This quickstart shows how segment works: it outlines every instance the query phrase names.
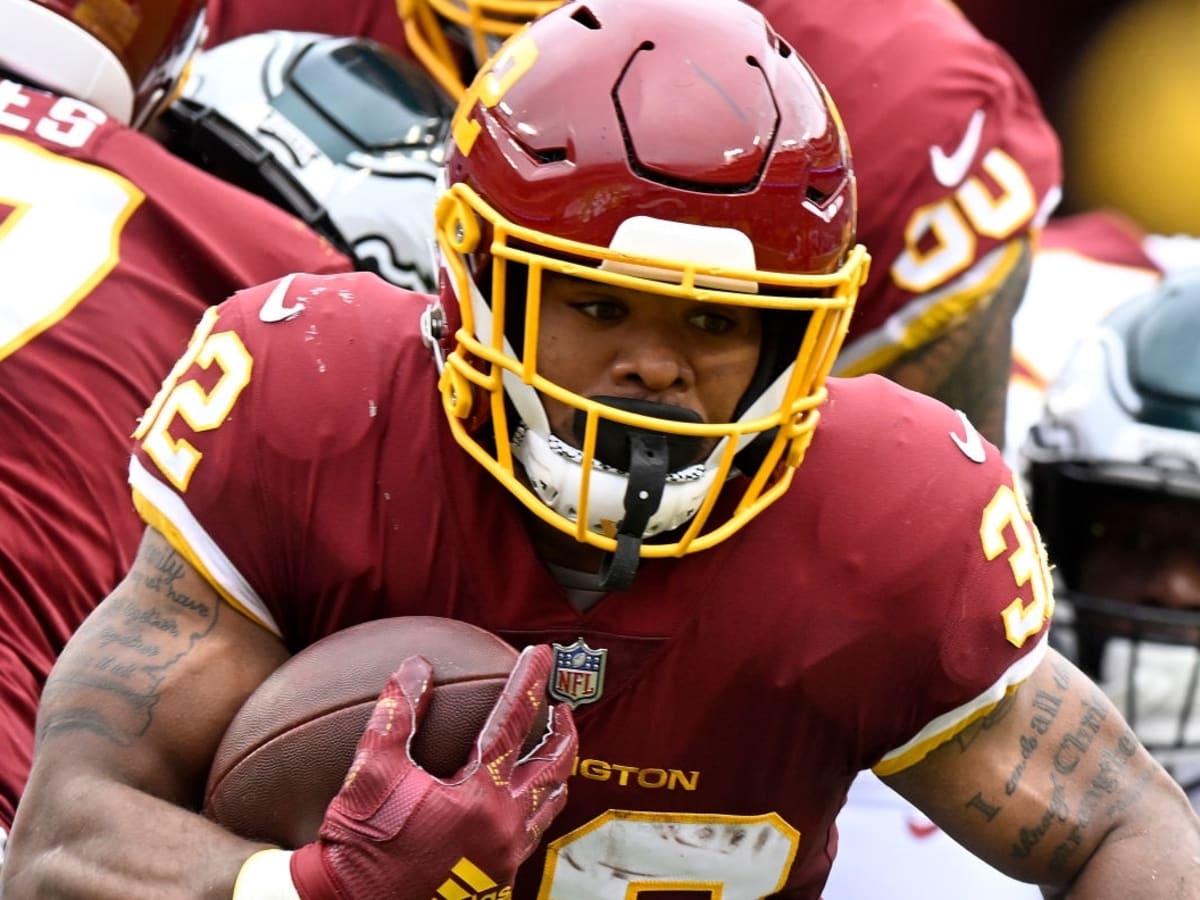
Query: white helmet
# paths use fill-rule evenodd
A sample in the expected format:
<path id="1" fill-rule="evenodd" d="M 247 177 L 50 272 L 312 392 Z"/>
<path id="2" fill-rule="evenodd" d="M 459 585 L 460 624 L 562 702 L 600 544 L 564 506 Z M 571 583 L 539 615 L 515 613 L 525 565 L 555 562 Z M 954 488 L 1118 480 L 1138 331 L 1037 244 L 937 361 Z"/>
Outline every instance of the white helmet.
<path id="1" fill-rule="evenodd" d="M 372 40 L 300 32 L 272 31 L 236 39 L 198 54 L 181 98 L 164 117 L 173 134 L 166 141 L 173 150 L 226 179 L 287 207 L 367 269 L 402 287 L 429 292 L 436 284 L 433 256 L 433 210 L 453 103 L 420 67 Z"/>
<path id="2" fill-rule="evenodd" d="M 1178 272 L 1149 293 L 1124 303 L 1079 341 L 1066 366 L 1047 392 L 1043 415 L 1020 450 L 1032 490 L 1032 509 L 1060 582 L 1061 600 L 1051 635 L 1053 641 L 1101 684 L 1125 715 L 1141 740 L 1185 783 L 1200 781 L 1200 516 L 1200 270 Z"/>

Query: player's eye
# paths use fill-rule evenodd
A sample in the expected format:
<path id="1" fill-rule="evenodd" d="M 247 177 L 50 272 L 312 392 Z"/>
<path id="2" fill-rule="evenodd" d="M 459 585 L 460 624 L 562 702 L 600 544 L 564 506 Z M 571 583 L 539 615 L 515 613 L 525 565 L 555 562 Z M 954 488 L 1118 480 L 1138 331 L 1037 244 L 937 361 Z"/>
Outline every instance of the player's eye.
<path id="1" fill-rule="evenodd" d="M 571 304 L 572 308 L 584 315 L 595 320 L 608 322 L 620 320 L 627 312 L 625 305 L 611 299 L 589 299 L 582 301 L 577 301 Z"/>
<path id="2" fill-rule="evenodd" d="M 716 335 L 722 335 L 729 334 L 737 330 L 739 323 L 735 317 L 715 310 L 701 310 L 692 315 L 689 320 L 694 326 L 709 334 Z"/>

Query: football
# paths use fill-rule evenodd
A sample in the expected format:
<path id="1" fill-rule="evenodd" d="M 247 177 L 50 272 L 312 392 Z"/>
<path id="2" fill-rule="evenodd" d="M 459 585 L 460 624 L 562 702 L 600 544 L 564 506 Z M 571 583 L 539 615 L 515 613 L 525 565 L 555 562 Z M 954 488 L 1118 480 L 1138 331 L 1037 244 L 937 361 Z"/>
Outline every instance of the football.
<path id="1" fill-rule="evenodd" d="M 430 773 L 446 779 L 463 766 L 517 659 L 517 651 L 495 634 L 461 621 L 436 617 L 412 616 L 369 621 L 335 633 L 307 647 L 285 662 L 253 692 L 230 724 L 214 756 L 205 791 L 204 814 L 240 836 L 294 848 L 314 840 L 328 804 L 340 788 L 369 715 L 390 674 L 406 656 L 421 655 L 433 665 L 432 699 L 412 741 L 412 757 Z M 543 736 L 546 719 L 541 717 L 525 746 L 530 749 Z"/>

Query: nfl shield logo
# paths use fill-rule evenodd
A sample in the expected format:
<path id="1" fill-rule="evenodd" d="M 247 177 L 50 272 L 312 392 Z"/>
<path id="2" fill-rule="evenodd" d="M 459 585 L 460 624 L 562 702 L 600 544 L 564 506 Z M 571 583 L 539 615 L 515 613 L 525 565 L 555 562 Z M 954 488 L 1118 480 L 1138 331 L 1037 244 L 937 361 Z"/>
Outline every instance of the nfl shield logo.
<path id="1" fill-rule="evenodd" d="M 554 662 L 548 687 L 549 695 L 567 704 L 573 709 L 579 705 L 596 701 L 602 693 L 607 653 L 607 649 L 592 649 L 581 637 L 569 645 L 553 644 Z"/>

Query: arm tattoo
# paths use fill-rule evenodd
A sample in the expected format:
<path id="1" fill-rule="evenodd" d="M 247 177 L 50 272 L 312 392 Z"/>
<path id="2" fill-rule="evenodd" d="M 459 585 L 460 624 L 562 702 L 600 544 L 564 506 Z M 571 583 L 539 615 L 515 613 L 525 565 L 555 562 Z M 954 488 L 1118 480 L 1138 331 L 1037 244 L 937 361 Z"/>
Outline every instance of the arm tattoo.
<path id="1" fill-rule="evenodd" d="M 1017 759 L 1004 787 L 1004 796 L 1011 797 L 1016 794 L 1029 764 L 1040 747 L 1045 745 L 1045 739 L 1062 708 L 1066 691 L 1070 684 L 1069 670 L 1054 663 L 1054 689 L 1038 688 L 1029 702 L 1028 732 L 1018 735 L 1016 750 Z M 1020 692 L 1011 692 L 991 712 L 961 731 L 951 742 L 963 753 L 967 752 L 975 740 L 982 734 L 1005 720 L 1014 710 Z M 965 805 L 981 815 L 990 823 L 1003 808 L 997 801 L 991 801 L 978 791 Z"/>
<path id="2" fill-rule="evenodd" d="M 1015 702 L 1015 693 L 1008 693 L 986 714 L 963 729 L 951 739 L 951 743 L 957 745 L 960 751 L 965 753 L 980 735 L 994 727 L 1007 717 L 1011 711 Z"/>
<path id="3" fill-rule="evenodd" d="M 1137 741 L 1131 732 L 1118 739 L 1116 745 L 1101 750 L 1096 770 L 1078 804 L 1068 834 L 1053 850 L 1051 856 L 1051 869 L 1060 872 L 1069 871 L 1072 858 L 1080 849 L 1084 833 L 1095 819 L 1099 810 L 1105 820 L 1114 817 L 1123 809 L 1136 802 L 1152 775 L 1148 770 L 1125 789 L 1122 788 L 1121 775 L 1137 751 Z"/>
<path id="4" fill-rule="evenodd" d="M 164 677 L 215 627 L 221 607 L 191 596 L 183 585 L 184 565 L 180 556 L 162 540 L 144 542 L 130 574 L 107 601 L 80 629 L 81 646 L 87 649 L 67 656 L 48 684 L 43 699 L 43 715 L 37 740 L 82 729 L 96 733 L 119 745 L 126 745 L 150 728 Z"/>
<path id="5" fill-rule="evenodd" d="M 910 389 L 933 396 L 953 408 L 962 410 L 985 437 L 1002 450 L 1004 441 L 1005 403 L 1012 362 L 1012 319 L 1022 299 L 1030 275 L 1031 257 L 1029 242 L 1026 238 L 1020 257 L 1002 283 L 969 315 L 932 341 L 909 352 L 881 372 Z"/>
<path id="6" fill-rule="evenodd" d="M 1052 788 L 1050 802 L 1038 822 L 1031 826 L 1021 827 L 1018 831 L 1018 836 L 1012 850 L 1014 858 L 1023 858 L 1029 855 L 1056 822 L 1066 822 L 1070 816 L 1070 810 L 1066 798 L 1066 786 L 1051 773 L 1050 778 Z"/>
<path id="7" fill-rule="evenodd" d="M 1034 734 L 1023 735 L 1019 738 L 1020 758 L 1005 786 L 1005 792 L 1009 797 L 1016 793 L 1029 761 L 1033 756 L 1039 745 L 1039 736 L 1044 736 L 1056 718 L 1063 702 L 1063 696 L 1040 689 L 1035 695 L 1033 703 L 1034 713 L 1030 721 L 1030 727 Z"/>
<path id="8" fill-rule="evenodd" d="M 1062 739 L 1055 753 L 1053 761 L 1055 770 L 1065 776 L 1074 773 L 1091 747 L 1095 737 L 1099 732 L 1107 715 L 1105 705 L 1084 701 L 1084 708 L 1079 725 Z"/>
<path id="9" fill-rule="evenodd" d="M 1080 698 L 1076 724 L 1050 749 L 1052 766 L 1049 776 L 1052 787 L 1051 800 L 1040 821 L 1020 828 L 1012 853 L 1018 858 L 1029 855 L 1046 837 L 1050 827 L 1057 822 L 1067 825 L 1066 836 L 1050 849 L 1051 868 L 1064 874 L 1070 871 L 1073 859 L 1083 845 L 1085 834 L 1093 823 L 1099 822 L 1101 828 L 1140 798 L 1151 775 L 1147 772 L 1130 781 L 1123 777 L 1130 762 L 1137 753 L 1138 743 L 1132 732 L 1127 731 L 1112 743 L 1099 740 L 1109 707 L 1100 694 L 1089 698 Z"/>

